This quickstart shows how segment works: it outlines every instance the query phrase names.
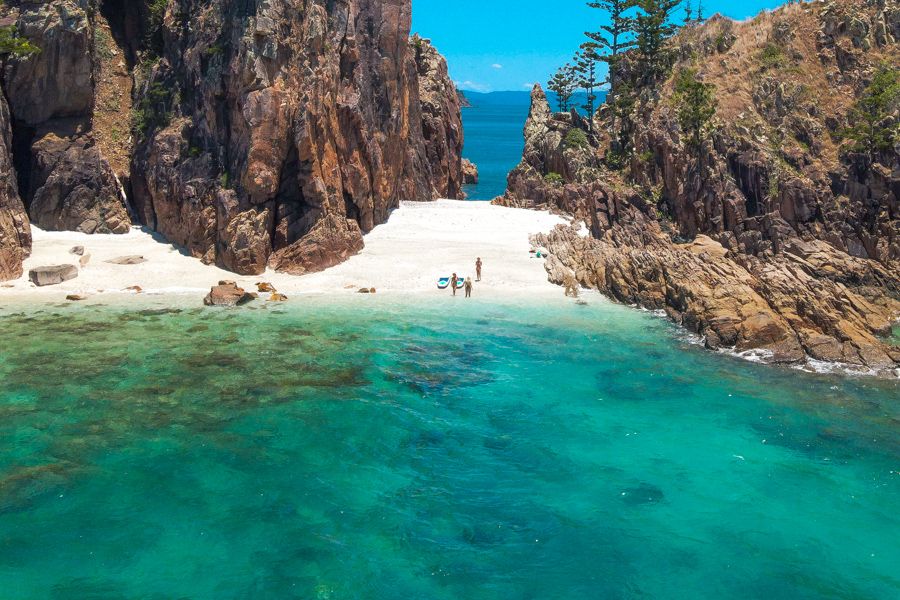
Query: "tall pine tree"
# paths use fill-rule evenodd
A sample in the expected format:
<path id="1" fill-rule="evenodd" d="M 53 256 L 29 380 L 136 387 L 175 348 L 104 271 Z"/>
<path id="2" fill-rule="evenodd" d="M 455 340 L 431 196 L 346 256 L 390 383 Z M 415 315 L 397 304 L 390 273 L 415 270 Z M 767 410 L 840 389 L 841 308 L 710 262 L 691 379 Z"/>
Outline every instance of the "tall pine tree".
<path id="1" fill-rule="evenodd" d="M 582 107 L 586 110 L 588 118 L 589 130 L 593 134 L 593 119 L 595 111 L 595 104 L 596 96 L 594 92 L 600 83 L 597 78 L 597 63 L 601 58 L 597 50 L 597 45 L 592 42 L 587 42 L 582 44 L 579 51 L 575 56 L 574 66 L 579 78 L 579 86 L 585 89 L 587 95 L 586 100 L 586 104 Z"/>
<path id="2" fill-rule="evenodd" d="M 637 5 L 641 11 L 635 18 L 636 46 L 642 62 L 644 76 L 648 82 L 655 82 L 668 70 L 668 58 L 665 46 L 666 40 L 674 34 L 677 28 L 672 22 L 673 13 L 679 4 L 681 0 L 638 0 Z"/>
<path id="3" fill-rule="evenodd" d="M 606 54 L 600 57 L 600 60 L 608 64 L 609 70 L 608 81 L 610 88 L 609 94 L 611 98 L 615 96 L 617 85 L 617 66 L 621 59 L 621 54 L 632 48 L 635 42 L 631 37 L 634 27 L 634 18 L 624 14 L 636 6 L 636 0 L 599 0 L 587 3 L 589 7 L 603 10 L 608 14 L 610 23 L 601 26 L 599 32 L 586 32 L 587 36 Z"/>
<path id="4" fill-rule="evenodd" d="M 567 63 L 564 67 L 560 67 L 548 83 L 548 89 L 556 94 L 558 107 L 559 112 L 568 112 L 571 98 L 576 88 L 576 76 L 573 66 Z"/>

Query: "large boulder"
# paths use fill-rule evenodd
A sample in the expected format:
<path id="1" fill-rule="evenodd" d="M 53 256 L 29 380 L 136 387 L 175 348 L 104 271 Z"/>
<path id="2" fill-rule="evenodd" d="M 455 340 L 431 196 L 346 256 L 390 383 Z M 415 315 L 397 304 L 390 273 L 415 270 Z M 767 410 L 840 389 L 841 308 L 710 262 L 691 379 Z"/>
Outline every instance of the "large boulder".
<path id="1" fill-rule="evenodd" d="M 247 292 L 242 288 L 238 287 L 235 282 L 227 281 L 220 281 L 218 285 L 212 287 L 210 292 L 204 299 L 204 305 L 209 306 L 219 306 L 234 307 L 248 302 L 254 299 L 254 295 Z"/>
<path id="2" fill-rule="evenodd" d="M 78 268 L 74 265 L 67 264 L 62 265 L 38 267 L 30 270 L 28 275 L 31 282 L 38 286 L 56 285 L 75 278 L 78 276 Z"/>
<path id="3" fill-rule="evenodd" d="M 90 234 L 97 233 L 109 233 L 122 234 L 130 230 L 131 222 L 123 200 L 124 192 L 106 160 L 101 154 L 90 135 L 69 134 L 64 127 L 57 125 L 55 131 L 50 131 L 32 143 L 32 162 L 29 212 L 34 223 L 44 229 L 56 231 L 77 231 Z"/>

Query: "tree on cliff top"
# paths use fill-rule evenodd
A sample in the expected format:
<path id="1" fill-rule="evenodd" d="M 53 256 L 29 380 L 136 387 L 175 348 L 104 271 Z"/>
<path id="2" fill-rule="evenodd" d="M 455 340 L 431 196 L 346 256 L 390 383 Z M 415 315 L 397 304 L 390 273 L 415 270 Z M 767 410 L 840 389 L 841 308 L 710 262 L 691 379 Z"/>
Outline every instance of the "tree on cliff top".
<path id="1" fill-rule="evenodd" d="M 621 54 L 635 46 L 635 41 L 628 38 L 634 28 L 634 18 L 626 15 L 625 13 L 636 6 L 636 0 L 600 0 L 587 3 L 589 7 L 603 10 L 609 15 L 610 25 L 601 25 L 599 32 L 586 32 L 585 35 L 589 38 L 601 49 L 607 53 L 599 59 L 608 64 L 609 70 L 608 81 L 610 86 L 609 97 L 615 96 L 617 85 L 617 67 L 622 58 Z"/>
<path id="2" fill-rule="evenodd" d="M 548 83 L 548 89 L 556 94 L 558 107 L 559 112 L 568 112 L 571 98 L 576 88 L 576 76 L 573 68 L 569 63 L 557 70 L 557 71 Z"/>
<path id="3" fill-rule="evenodd" d="M 597 44 L 591 42 L 587 42 L 581 45 L 579 52 L 575 54 L 574 67 L 579 78 L 578 83 L 580 87 L 584 88 L 587 94 L 586 103 L 583 107 L 587 113 L 587 118 L 590 132 L 593 133 L 593 122 L 596 96 L 594 91 L 602 82 L 598 81 L 597 76 L 596 67 L 597 63 L 601 58 L 597 51 Z"/>
<path id="4" fill-rule="evenodd" d="M 677 30 L 677 26 L 672 23 L 673 13 L 679 4 L 681 0 L 637 0 L 637 5 L 641 11 L 635 18 L 636 45 L 641 61 L 642 71 L 646 81 L 652 83 L 658 81 L 661 76 L 668 72 L 669 67 L 668 52 L 664 44 Z"/>
<path id="5" fill-rule="evenodd" d="M 848 114 L 850 125 L 843 132 L 843 137 L 851 142 L 850 151 L 867 155 L 874 163 L 879 153 L 891 151 L 900 140 L 900 124 L 898 124 L 897 114 L 900 109 L 900 71 L 889 65 L 882 65 L 875 74 L 871 82 Z"/>
<path id="6" fill-rule="evenodd" d="M 678 72 L 675 82 L 675 98 L 678 108 L 678 118 L 681 129 L 688 136 L 687 145 L 699 154 L 703 139 L 708 131 L 709 125 L 716 112 L 715 86 L 705 83 L 697 78 L 697 73 L 695 69 L 685 68 Z"/>

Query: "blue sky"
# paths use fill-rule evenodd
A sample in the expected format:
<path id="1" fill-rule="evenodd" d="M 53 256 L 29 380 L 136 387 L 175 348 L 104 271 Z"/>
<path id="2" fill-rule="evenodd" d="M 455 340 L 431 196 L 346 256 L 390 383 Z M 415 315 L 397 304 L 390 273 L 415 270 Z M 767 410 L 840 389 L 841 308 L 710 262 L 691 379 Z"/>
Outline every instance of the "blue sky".
<path id="1" fill-rule="evenodd" d="M 461 88 L 478 91 L 527 90 L 536 80 L 544 84 L 557 67 L 568 61 L 580 43 L 585 40 L 584 31 L 597 29 L 603 15 L 602 11 L 587 7 L 585 0 L 413 0 L 413 31 L 431 39 L 440 52 L 448 59 L 451 75 Z M 737 19 L 744 19 L 762 10 L 783 4 L 785 0 L 757 0 L 743 1 L 705 0 L 706 14 L 718 12 Z M 679 10 L 679 18 L 683 18 L 683 11 Z"/>

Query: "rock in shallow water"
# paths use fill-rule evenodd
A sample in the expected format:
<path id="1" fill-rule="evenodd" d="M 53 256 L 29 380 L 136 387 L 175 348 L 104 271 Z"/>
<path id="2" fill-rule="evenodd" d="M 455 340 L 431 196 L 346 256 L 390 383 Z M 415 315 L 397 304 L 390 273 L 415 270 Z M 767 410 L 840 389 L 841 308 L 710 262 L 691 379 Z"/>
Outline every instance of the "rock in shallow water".
<path id="1" fill-rule="evenodd" d="M 55 285 L 78 277 L 78 269 L 73 265 L 57 265 L 53 266 L 38 267 L 29 271 L 29 280 L 37 286 Z"/>
<path id="2" fill-rule="evenodd" d="M 207 306 L 237 306 L 248 302 L 254 298 L 253 294 L 248 293 L 242 288 L 238 287 L 234 282 L 226 281 L 222 281 L 219 285 L 212 287 L 210 292 L 205 298 L 203 303 Z"/>

